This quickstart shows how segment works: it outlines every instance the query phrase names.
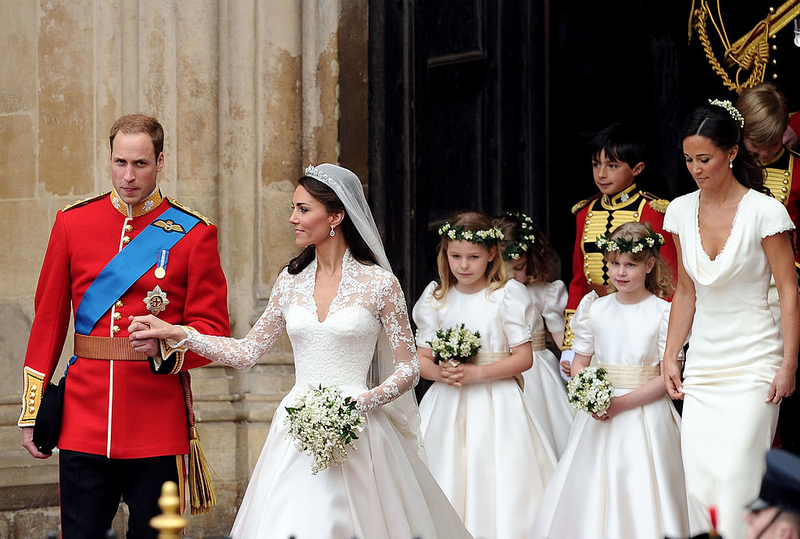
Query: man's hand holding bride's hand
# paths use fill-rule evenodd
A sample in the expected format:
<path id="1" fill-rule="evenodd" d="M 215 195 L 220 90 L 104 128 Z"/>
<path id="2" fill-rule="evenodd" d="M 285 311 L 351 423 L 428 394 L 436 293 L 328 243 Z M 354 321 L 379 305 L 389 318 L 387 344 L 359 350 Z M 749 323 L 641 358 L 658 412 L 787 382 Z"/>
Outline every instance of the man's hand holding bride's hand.
<path id="1" fill-rule="evenodd" d="M 181 327 L 170 324 L 152 315 L 147 315 L 143 316 L 129 317 L 130 324 L 128 329 L 130 342 L 135 351 L 144 353 L 150 356 L 157 356 L 159 352 L 158 339 L 171 339 L 175 341 L 179 341 L 186 338 L 186 333 Z"/>

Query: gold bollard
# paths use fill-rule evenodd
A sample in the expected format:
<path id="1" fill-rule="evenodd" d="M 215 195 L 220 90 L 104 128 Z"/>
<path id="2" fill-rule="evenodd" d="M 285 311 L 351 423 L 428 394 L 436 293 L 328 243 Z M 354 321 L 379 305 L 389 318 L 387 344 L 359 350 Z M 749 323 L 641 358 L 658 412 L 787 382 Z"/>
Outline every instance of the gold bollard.
<path id="1" fill-rule="evenodd" d="M 180 498 L 178 494 L 178 487 L 176 483 L 171 481 L 166 481 L 162 487 L 162 493 L 157 503 L 162 510 L 162 514 L 155 517 L 150 520 L 150 526 L 159 531 L 158 539 L 180 539 L 181 530 L 189 523 L 179 512 L 180 504 Z"/>

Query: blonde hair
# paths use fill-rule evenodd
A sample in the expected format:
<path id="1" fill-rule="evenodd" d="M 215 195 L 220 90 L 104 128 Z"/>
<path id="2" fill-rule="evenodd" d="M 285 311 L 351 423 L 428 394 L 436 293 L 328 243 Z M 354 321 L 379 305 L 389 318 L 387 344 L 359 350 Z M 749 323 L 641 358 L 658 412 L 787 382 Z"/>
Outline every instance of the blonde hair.
<path id="1" fill-rule="evenodd" d="M 447 254 L 447 250 L 452 240 L 445 234 L 441 239 L 437 259 L 437 265 L 439 276 L 439 283 L 433 292 L 433 297 L 438 300 L 442 300 L 447 294 L 458 282 L 456 277 L 450 270 Z M 494 250 L 495 256 L 487 265 L 485 275 L 487 282 L 487 291 L 491 292 L 502 287 L 506 280 L 506 273 L 501 254 L 497 246 L 488 247 L 480 246 L 490 251 Z M 465 212 L 457 214 L 447 221 L 454 227 L 462 226 L 469 231 L 487 230 L 494 226 L 491 218 L 479 212 Z"/>
<path id="2" fill-rule="evenodd" d="M 775 85 L 769 82 L 764 82 L 752 88 L 745 89 L 736 102 L 736 107 L 744 118 L 744 139 L 757 146 L 771 145 L 781 141 L 789 122 L 789 110 L 786 97 Z"/>
<path id="3" fill-rule="evenodd" d="M 657 247 L 643 249 L 637 253 L 626 252 L 634 261 L 642 263 L 652 258 L 655 260 L 653 268 L 647 275 L 645 279 L 645 288 L 653 294 L 661 298 L 666 298 L 672 295 L 675 289 L 675 283 L 671 268 L 664 260 Z M 616 228 L 611 234 L 609 239 L 613 240 L 618 238 L 622 238 L 631 241 L 637 241 L 655 234 L 649 223 L 627 222 Z M 619 251 L 610 251 L 605 253 L 605 260 L 614 262 L 620 255 Z M 609 283 L 608 288 L 609 292 L 615 292 L 616 288 Z"/>

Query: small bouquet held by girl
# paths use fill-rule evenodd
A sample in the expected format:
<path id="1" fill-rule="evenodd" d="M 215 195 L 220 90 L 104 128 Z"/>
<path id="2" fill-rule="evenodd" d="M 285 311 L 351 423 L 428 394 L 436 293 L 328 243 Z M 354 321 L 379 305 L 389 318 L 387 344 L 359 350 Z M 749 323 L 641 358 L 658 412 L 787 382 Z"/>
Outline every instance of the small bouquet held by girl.
<path id="1" fill-rule="evenodd" d="M 603 415 L 611 404 L 611 400 L 614 395 L 614 388 L 605 368 L 587 366 L 568 382 L 567 387 L 568 399 L 573 408 L 585 411 L 590 414 Z"/>
<path id="2" fill-rule="evenodd" d="M 356 410 L 356 402 L 349 397 L 343 398 L 340 389 L 335 387 L 325 387 L 321 385 L 317 388 L 310 388 L 299 395 L 294 405 L 286 408 L 288 414 L 284 421 L 289 427 L 288 436 L 294 439 L 294 445 L 300 451 L 312 457 L 312 476 L 332 465 L 341 465 L 348 457 L 346 450 L 347 445 L 355 448 L 354 441 L 358 438 L 357 433 L 364 429 L 364 416 Z"/>
<path id="3" fill-rule="evenodd" d="M 479 352 L 482 346 L 480 340 L 480 331 L 473 332 L 462 323 L 458 326 L 445 329 L 439 329 L 436 333 L 435 338 L 426 342 L 431 346 L 435 363 L 446 362 L 455 367 L 473 357 Z"/>

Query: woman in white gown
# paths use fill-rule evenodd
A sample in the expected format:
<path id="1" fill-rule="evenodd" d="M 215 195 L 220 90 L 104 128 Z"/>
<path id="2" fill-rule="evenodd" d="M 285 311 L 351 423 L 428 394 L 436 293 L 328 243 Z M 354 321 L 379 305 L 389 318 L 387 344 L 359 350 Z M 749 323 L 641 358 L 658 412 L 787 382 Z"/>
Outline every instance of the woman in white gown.
<path id="1" fill-rule="evenodd" d="M 680 455 L 680 419 L 664 388 L 659 367 L 666 339 L 670 304 L 662 298 L 671 294 L 674 288 L 669 267 L 659 254 L 655 242 L 660 239 L 647 224 L 628 222 L 619 227 L 610 235 L 615 247 L 606 251 L 610 280 L 616 291 L 601 298 L 593 290 L 582 299 L 572 320 L 574 360 L 573 367 L 576 373 L 591 363 L 605 368 L 615 389 L 609 408 L 602 417 L 579 411 L 573 423 L 567 447 L 544 494 L 530 539 L 556 539 L 560 538 L 609 539 L 687 537 L 689 530 L 683 470 Z"/>
<path id="2" fill-rule="evenodd" d="M 290 223 L 294 226 L 297 245 L 306 248 L 280 274 L 272 290 L 266 310 L 244 339 L 208 337 L 187 327 L 171 326 L 151 316 L 134 318 L 131 329 L 133 343 L 152 337 L 167 339 L 225 365 L 245 369 L 255 364 L 285 330 L 289 334 L 295 357 L 296 383 L 275 412 L 270 431 L 230 533 L 234 539 L 351 539 L 470 538 L 468 533 L 424 463 L 416 404 L 410 391 L 419 379 L 419 367 L 404 296 L 391 270 L 357 176 L 348 170 L 331 164 L 308 167 L 294 194 Z M 286 410 L 306 388 L 337 385 L 345 396 L 354 398 L 358 410 L 365 415 L 365 427 L 345 463 L 311 474 L 311 457 L 297 450 L 287 435 Z M 377 345 L 392 372 L 379 386 L 367 390 L 367 377 Z"/>
<path id="3" fill-rule="evenodd" d="M 565 325 L 565 310 L 568 298 L 565 284 L 561 280 L 548 281 L 556 255 L 545 236 L 537 229 L 529 216 L 517 212 L 495 219 L 495 223 L 503 232 L 503 258 L 505 262 L 507 275 L 525 285 L 532 302 L 534 313 L 531 326 L 531 344 L 533 352 L 533 366 L 522 373 L 524 381 L 524 395 L 556 455 L 559 460 L 566 446 L 573 418 L 573 411 L 569 405 L 558 358 L 546 345 L 547 332 L 551 335 L 554 343 L 562 344 Z"/>
<path id="4" fill-rule="evenodd" d="M 743 119 L 730 102 L 717 102 L 699 107 L 688 117 L 681 136 L 687 166 L 700 190 L 675 199 L 666 212 L 664 228 L 673 234 L 679 257 L 678 285 L 673 300 L 663 367 L 667 389 L 673 399 L 684 399 L 682 422 L 682 446 L 692 535 L 710 530 L 709 507 L 717 509 L 719 533 L 727 539 L 744 538 L 743 506 L 757 496 L 764 467 L 764 453 L 770 448 L 779 401 L 793 392 L 798 349 L 798 292 L 789 233 L 794 227 L 782 203 L 760 192 L 763 177 L 741 142 Z M 783 343 L 766 298 L 773 273 L 780 297 Z M 677 357 L 691 329 L 683 382 Z"/>

